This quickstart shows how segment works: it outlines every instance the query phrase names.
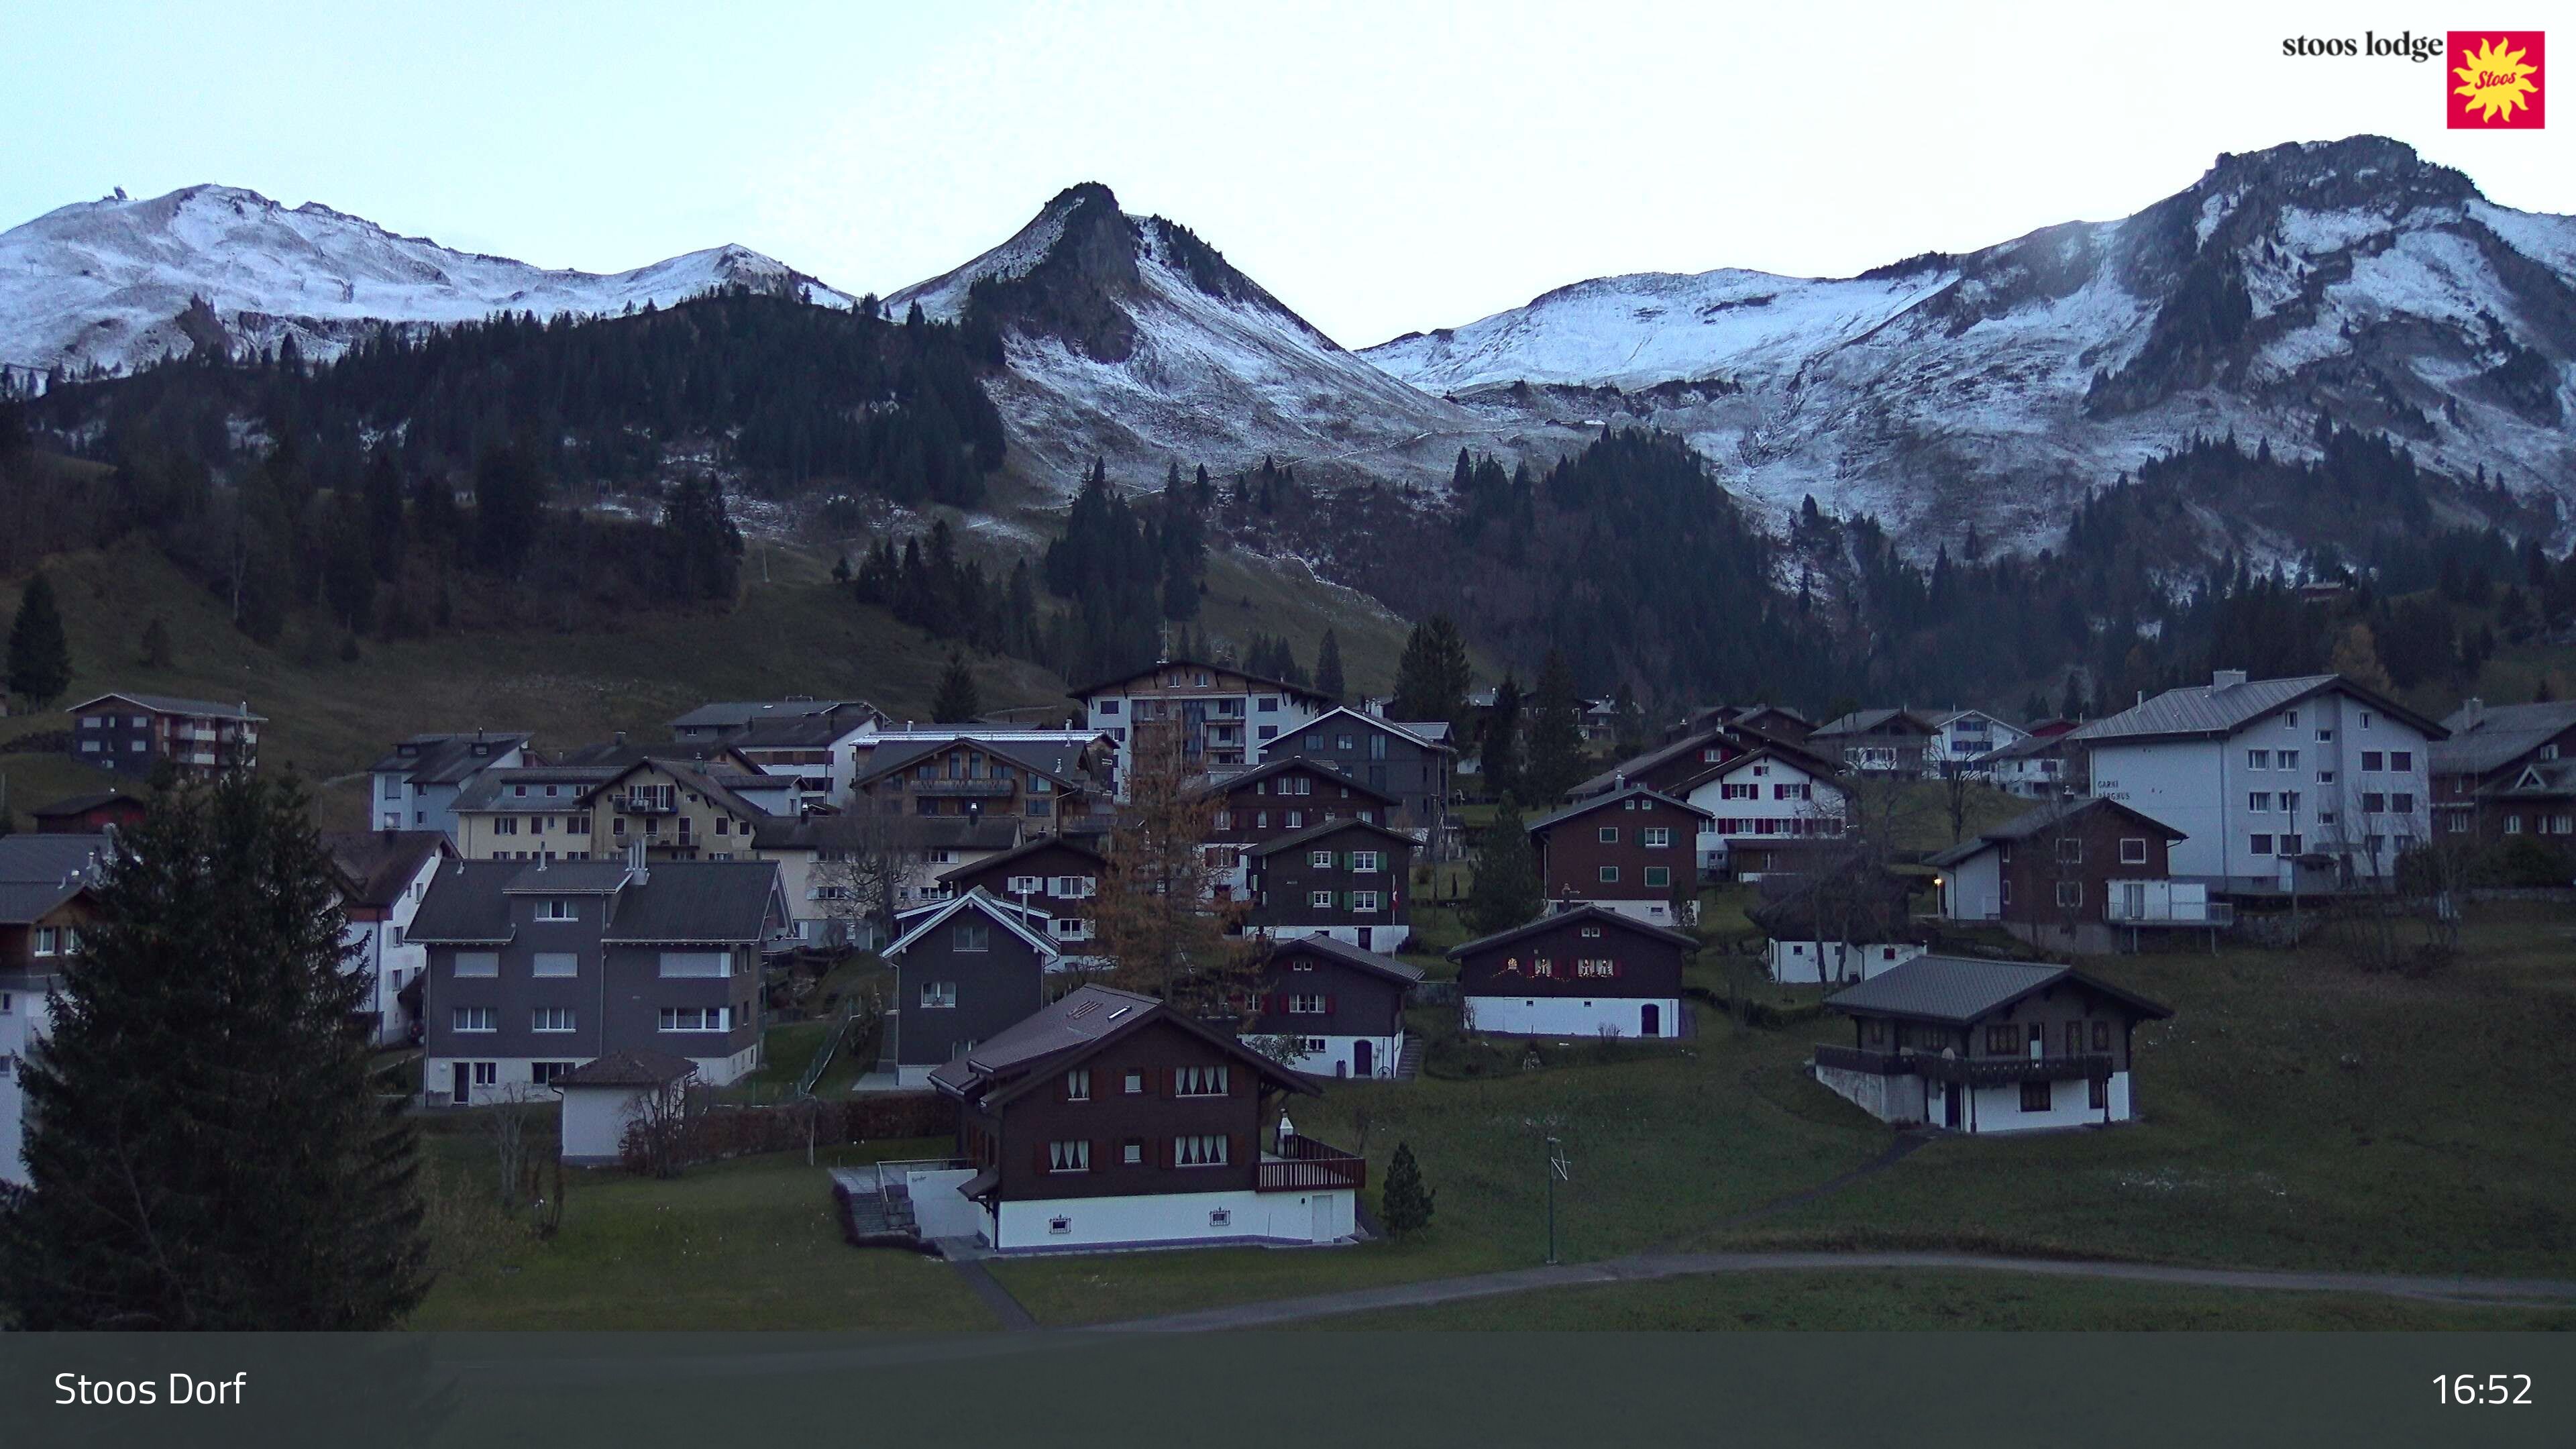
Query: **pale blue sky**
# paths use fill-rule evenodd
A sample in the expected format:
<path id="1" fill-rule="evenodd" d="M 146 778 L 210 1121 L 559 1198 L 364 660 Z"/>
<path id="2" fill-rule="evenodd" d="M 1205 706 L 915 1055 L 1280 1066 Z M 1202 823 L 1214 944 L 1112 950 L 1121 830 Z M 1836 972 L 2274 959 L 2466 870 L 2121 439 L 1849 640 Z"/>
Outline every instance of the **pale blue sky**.
<path id="1" fill-rule="evenodd" d="M 2283 36 L 2363 33 L 2324 6 L 2242 3 L 2159 6 L 1364 4 L 724 5 L 83 4 L 12 5 L 0 20 L 0 227 L 119 186 L 144 196 L 207 180 L 330 205 L 446 244 L 604 271 L 733 240 L 857 292 L 919 281 L 1003 239 L 1063 185 L 1100 179 L 1132 210 L 1178 218 L 1330 334 L 1357 347 L 1412 328 L 1458 324 L 1595 274 L 1730 266 L 1839 275 L 1924 250 L 1982 246 L 2056 221 L 2122 215 L 2186 185 L 2220 152 L 2376 130 L 2466 171 L 2500 204 L 2576 213 L 2576 95 L 2545 131 L 2481 135 L 2443 130 L 2438 61 L 2286 59 Z"/>

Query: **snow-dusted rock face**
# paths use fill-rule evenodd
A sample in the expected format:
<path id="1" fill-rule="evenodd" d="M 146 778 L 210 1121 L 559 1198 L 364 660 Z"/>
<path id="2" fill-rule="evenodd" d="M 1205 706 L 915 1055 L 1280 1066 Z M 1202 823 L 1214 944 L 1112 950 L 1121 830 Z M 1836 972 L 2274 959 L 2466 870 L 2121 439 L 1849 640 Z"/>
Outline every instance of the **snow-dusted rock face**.
<path id="1" fill-rule="evenodd" d="M 1009 370 L 993 387 L 1025 467 L 1072 492 L 1093 455 L 1107 456 L 1114 474 L 1141 481 L 1160 475 L 1168 459 L 1225 472 L 1257 465 L 1265 455 L 1321 479 L 1360 474 L 1433 483 L 1444 481 L 1460 445 L 1510 454 L 1526 424 L 1491 420 L 1416 390 L 1343 349 L 1234 268 L 1187 229 L 1163 218 L 1128 216 L 1107 187 L 1088 182 L 1059 194 L 1018 234 L 962 267 L 889 296 L 888 314 L 899 317 L 916 302 L 933 321 L 960 317 L 977 283 L 986 283 L 985 309 L 1001 326 Z"/>
<path id="2" fill-rule="evenodd" d="M 1811 493 L 1830 510 L 1875 512 L 1925 552 L 1976 524 L 1987 541 L 2028 548 L 2055 544 L 2080 493 L 2200 432 L 2307 457 L 2319 417 L 2404 439 L 2421 462 L 2468 478 L 2482 469 L 2522 499 L 2576 503 L 2576 220 L 2491 206 L 2460 173 L 2424 163 L 2398 142 L 2361 137 L 2225 157 L 2193 188 L 2119 222 L 2063 224 L 1970 255 L 1922 257 L 1849 279 L 1798 279 L 1739 271 L 1607 278 L 1572 285 L 1466 326 L 1398 338 L 1361 354 L 1399 378 L 1503 423 L 1637 418 L 1686 434 L 1732 486 L 1783 513 Z"/>
<path id="3" fill-rule="evenodd" d="M 376 321 L 451 325 L 500 312 L 612 314 L 650 302 L 663 307 L 716 288 L 742 285 L 848 307 L 852 300 L 764 255 L 734 245 L 698 251 L 617 275 L 543 269 L 512 260 L 451 250 L 312 203 L 290 209 L 248 190 L 208 184 L 141 201 L 117 196 L 59 208 L 0 235 L 0 363 L 19 373 L 135 366 L 218 339 L 233 349 L 273 347 L 292 335 L 308 357 L 330 357 Z M 201 310 L 181 325 L 193 298 L 204 298 L 212 318 Z"/>

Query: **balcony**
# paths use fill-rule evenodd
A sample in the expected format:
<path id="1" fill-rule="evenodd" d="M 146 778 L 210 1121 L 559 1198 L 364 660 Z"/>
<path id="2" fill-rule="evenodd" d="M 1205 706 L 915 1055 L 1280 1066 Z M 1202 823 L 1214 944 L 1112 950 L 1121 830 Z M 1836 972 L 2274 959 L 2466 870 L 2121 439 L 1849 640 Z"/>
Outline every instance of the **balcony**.
<path id="1" fill-rule="evenodd" d="M 676 797 L 637 793 L 630 793 L 618 800 L 613 808 L 624 813 L 640 815 L 667 815 L 677 813 Z"/>
<path id="2" fill-rule="evenodd" d="M 1016 790 L 1015 782 L 1001 779 L 941 778 L 908 782 L 908 788 L 916 794 L 931 796 L 964 797 L 1007 797 Z"/>
<path id="3" fill-rule="evenodd" d="M 2230 927 L 2235 924 L 2235 906 L 2230 902 L 2154 900 L 2130 902 L 2115 890 L 2105 904 L 2105 921 L 2111 924 L 2125 926 Z"/>
<path id="4" fill-rule="evenodd" d="M 1355 1191 L 1365 1187 L 1366 1159 L 1329 1144 L 1302 1136 L 1290 1138 L 1283 1153 L 1262 1152 L 1257 1168 L 1256 1191 L 1266 1192 L 1309 1191 L 1349 1188 Z"/>
<path id="5" fill-rule="evenodd" d="M 1890 1052 L 1819 1043 L 1813 1050 L 1813 1063 L 1819 1067 L 1858 1071 L 1885 1076 L 1910 1074 L 1971 1087 L 2005 1086 L 2033 1080 L 2107 1079 L 2114 1069 L 2114 1060 L 2107 1052 L 2034 1057 L 1952 1057 L 1928 1055 L 1910 1048 Z"/>

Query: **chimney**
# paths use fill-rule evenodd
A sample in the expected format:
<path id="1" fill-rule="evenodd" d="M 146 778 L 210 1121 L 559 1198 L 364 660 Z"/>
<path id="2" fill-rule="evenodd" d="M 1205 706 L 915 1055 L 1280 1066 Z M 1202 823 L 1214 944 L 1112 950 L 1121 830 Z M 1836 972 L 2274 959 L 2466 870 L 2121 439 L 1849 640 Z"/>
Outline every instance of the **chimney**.
<path id="1" fill-rule="evenodd" d="M 649 882 L 649 870 L 646 863 L 645 844 L 640 840 L 629 841 L 627 849 L 627 878 L 629 883 L 641 885 Z"/>
<path id="2" fill-rule="evenodd" d="M 2460 711 L 2464 729 L 2474 730 L 2482 723 L 2486 708 L 2481 697 L 2471 697 L 2463 701 Z"/>
<path id="3" fill-rule="evenodd" d="M 2246 671 L 2239 669 L 2232 670 L 2217 670 L 2213 672 L 2212 686 L 2213 690 L 2245 685 L 2249 677 Z"/>
<path id="4" fill-rule="evenodd" d="M 627 743 L 627 732 L 623 730 L 613 731 L 613 744 L 618 747 L 624 747 Z"/>

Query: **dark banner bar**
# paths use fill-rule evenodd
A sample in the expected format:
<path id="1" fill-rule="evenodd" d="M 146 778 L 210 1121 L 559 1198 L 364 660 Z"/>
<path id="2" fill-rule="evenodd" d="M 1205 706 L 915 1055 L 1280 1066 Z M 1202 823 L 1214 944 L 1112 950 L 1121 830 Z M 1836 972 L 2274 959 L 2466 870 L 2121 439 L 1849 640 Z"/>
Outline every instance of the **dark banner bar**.
<path id="1" fill-rule="evenodd" d="M 1737 1445 L 1933 1446 L 2554 1445 L 2576 1442 L 2576 1334 L 1415 1334 L 1313 1332 L 1203 1335 L 1049 1334 L 930 1337 L 736 1334 L 144 1337 L 10 1335 L 0 1339 L 0 1442 L 17 1449 L 70 1445 L 735 1445 L 753 1441 L 852 1446 L 970 1442 L 1004 1445 L 1442 1446 Z"/>

